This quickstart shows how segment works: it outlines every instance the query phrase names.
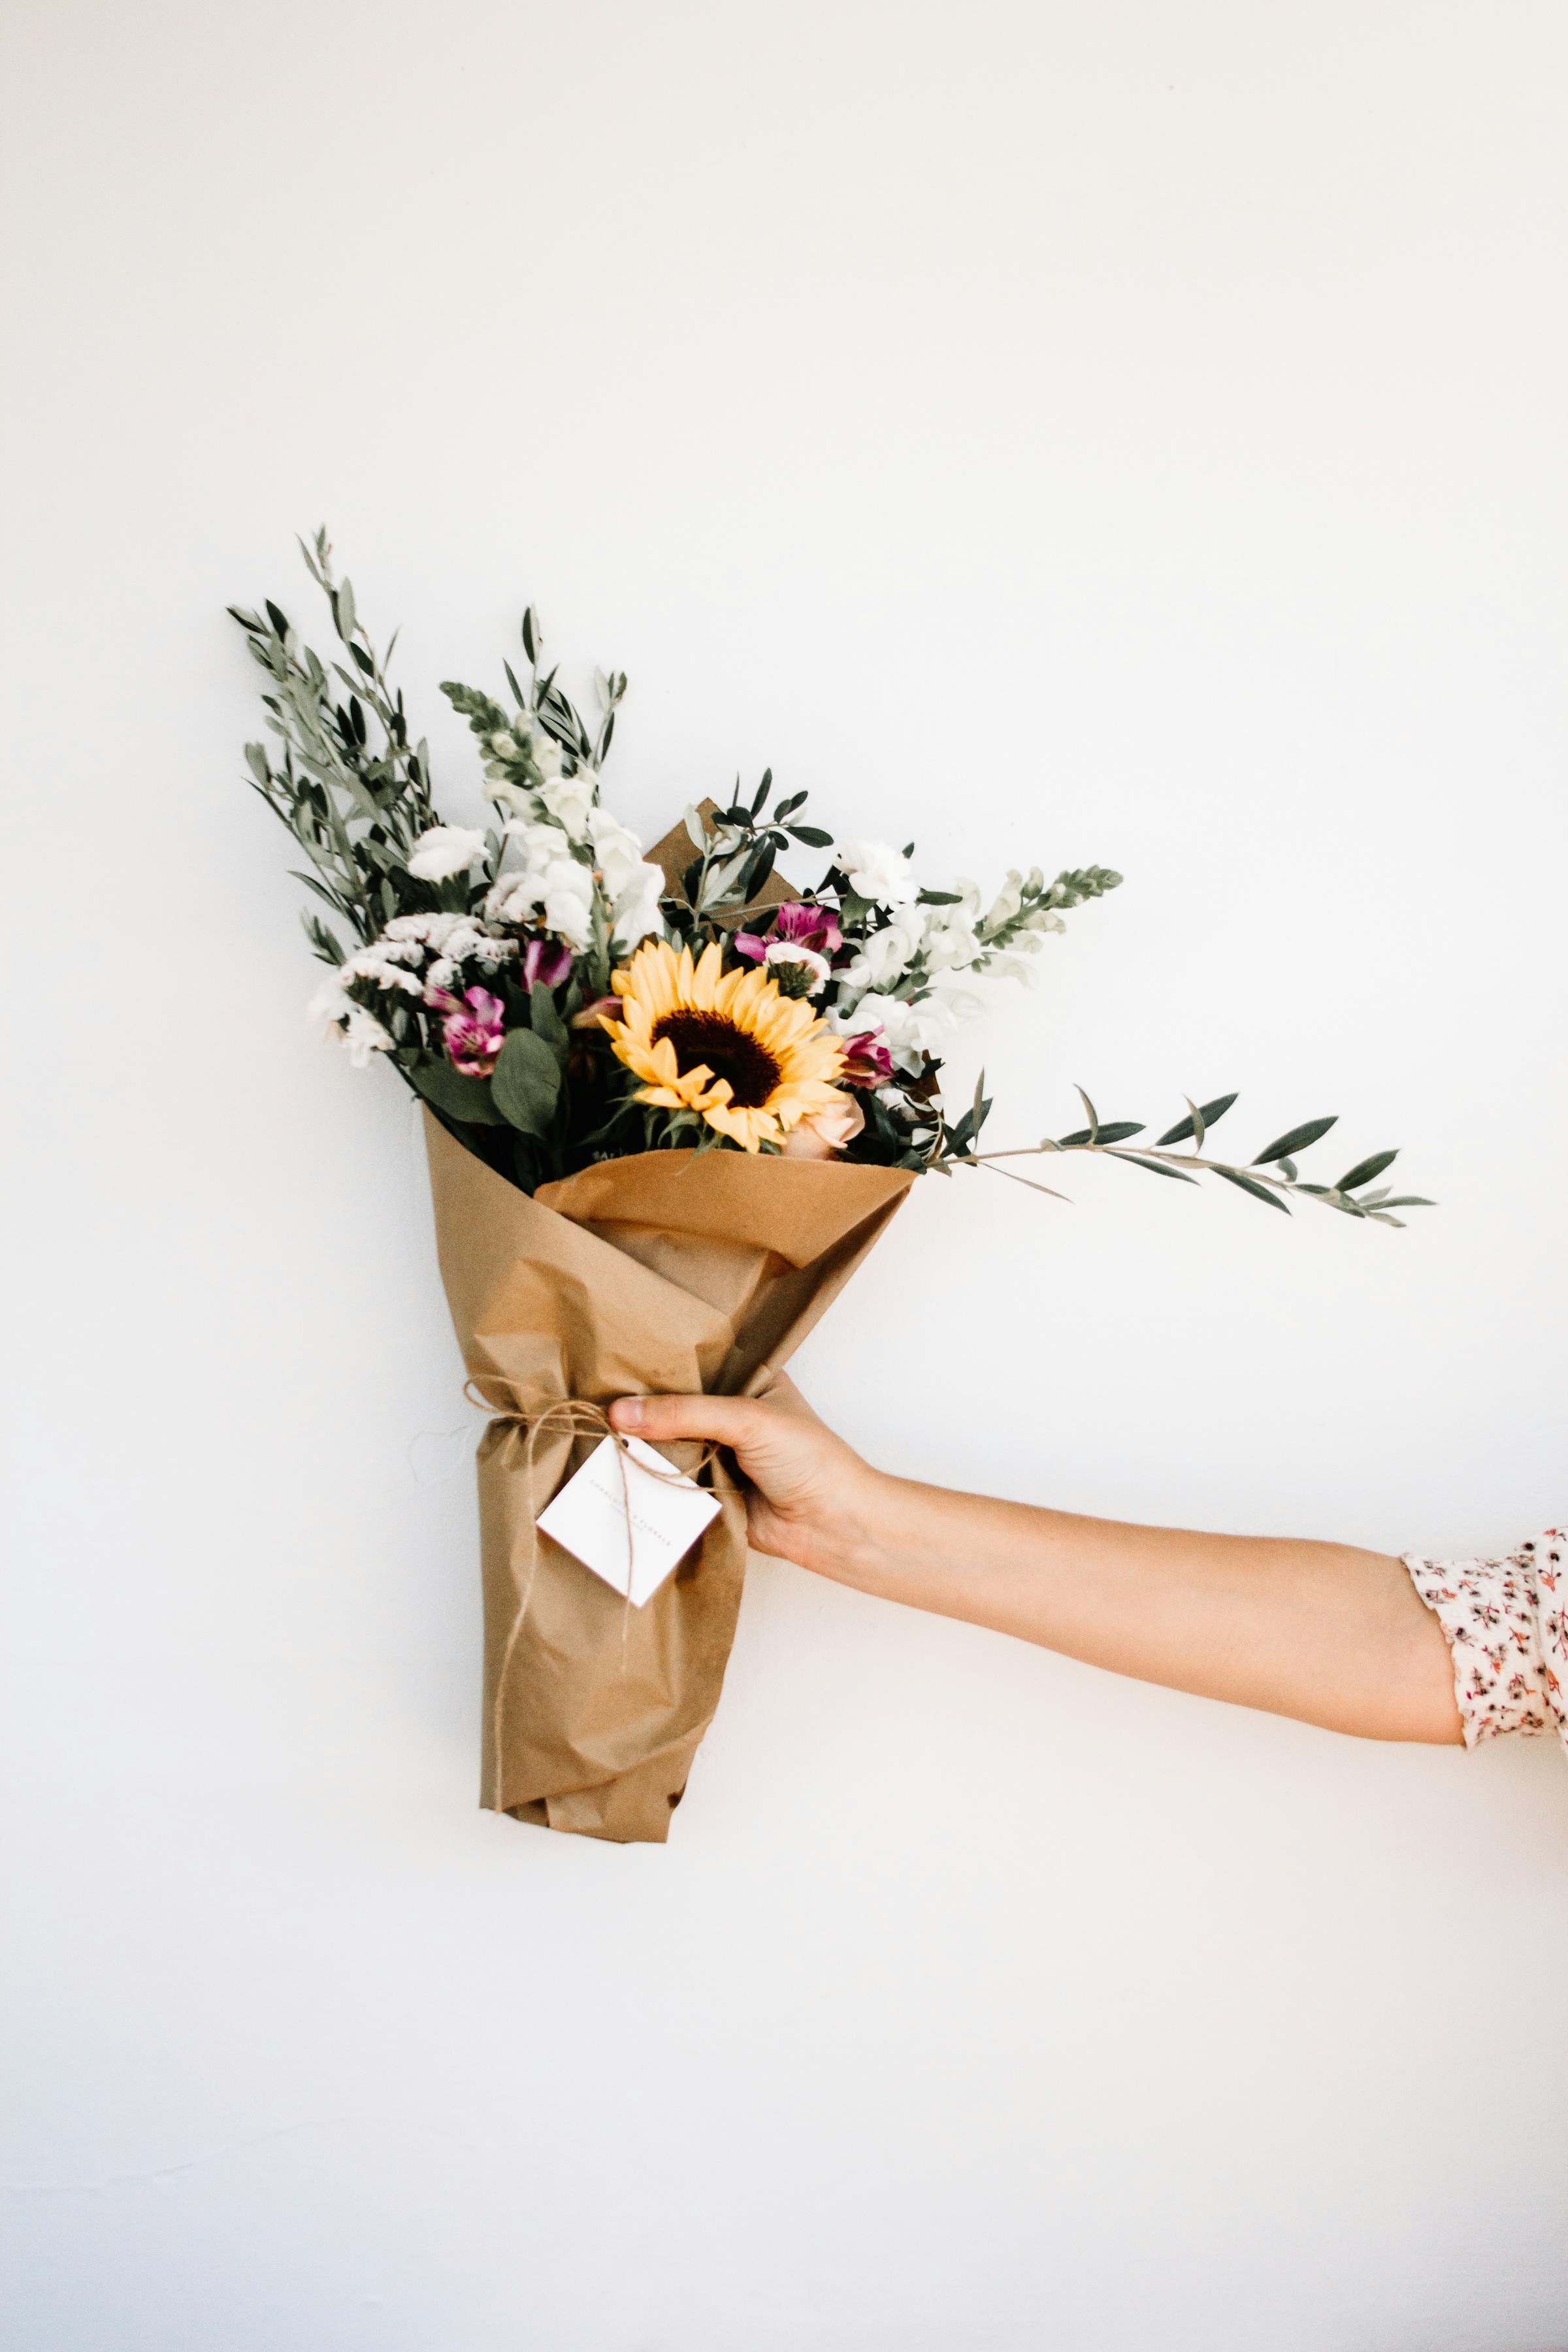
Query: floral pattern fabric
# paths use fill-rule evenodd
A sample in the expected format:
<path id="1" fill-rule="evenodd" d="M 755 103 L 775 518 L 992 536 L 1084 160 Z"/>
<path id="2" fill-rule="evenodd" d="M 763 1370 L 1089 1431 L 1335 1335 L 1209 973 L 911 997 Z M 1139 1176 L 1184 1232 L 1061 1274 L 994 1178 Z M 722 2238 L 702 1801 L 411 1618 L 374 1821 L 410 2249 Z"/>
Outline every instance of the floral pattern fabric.
<path id="1" fill-rule="evenodd" d="M 1444 1562 L 1406 1554 L 1404 1561 L 1422 1599 L 1437 1617 L 1450 1648 L 1466 1747 L 1510 1732 L 1556 1732 L 1568 1748 L 1568 1532 L 1551 1528 L 1508 1556 Z"/>

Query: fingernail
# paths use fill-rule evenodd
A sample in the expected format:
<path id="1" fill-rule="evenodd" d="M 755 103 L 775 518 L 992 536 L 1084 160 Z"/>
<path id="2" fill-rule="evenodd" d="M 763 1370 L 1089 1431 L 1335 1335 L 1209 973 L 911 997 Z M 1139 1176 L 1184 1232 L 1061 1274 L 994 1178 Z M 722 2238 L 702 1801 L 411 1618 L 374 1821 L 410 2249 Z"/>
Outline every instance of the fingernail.
<path id="1" fill-rule="evenodd" d="M 624 1428 L 637 1428 L 642 1424 L 644 1418 L 644 1404 L 640 1398 L 631 1397 L 618 1401 L 614 1408 L 613 1416 L 617 1425 Z"/>

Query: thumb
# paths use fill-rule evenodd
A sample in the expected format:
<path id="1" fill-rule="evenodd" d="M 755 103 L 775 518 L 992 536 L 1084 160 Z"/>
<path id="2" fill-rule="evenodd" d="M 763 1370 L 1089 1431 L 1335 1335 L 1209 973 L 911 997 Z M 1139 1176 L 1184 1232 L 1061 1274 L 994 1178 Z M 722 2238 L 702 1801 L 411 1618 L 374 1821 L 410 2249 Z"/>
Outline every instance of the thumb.
<path id="1" fill-rule="evenodd" d="M 609 1408 L 613 1427 L 651 1441 L 690 1439 L 720 1443 L 732 1450 L 743 1475 L 776 1506 L 797 1501 L 821 1479 L 829 1454 L 838 1444 L 788 1383 L 782 1381 L 767 1400 L 699 1394 L 623 1398 Z"/>

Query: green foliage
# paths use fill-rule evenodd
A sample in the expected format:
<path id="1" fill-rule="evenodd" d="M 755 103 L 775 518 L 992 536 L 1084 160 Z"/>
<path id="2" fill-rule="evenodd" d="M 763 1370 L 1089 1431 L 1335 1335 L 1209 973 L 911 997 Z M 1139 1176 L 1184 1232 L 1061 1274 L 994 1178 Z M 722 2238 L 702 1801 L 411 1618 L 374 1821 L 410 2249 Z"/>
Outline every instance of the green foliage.
<path id="1" fill-rule="evenodd" d="M 497 1111 L 521 1132 L 540 1139 L 549 1136 L 555 1118 L 562 1080 L 562 1065 L 549 1044 L 531 1029 L 517 1028 L 507 1033 L 489 1084 Z"/>

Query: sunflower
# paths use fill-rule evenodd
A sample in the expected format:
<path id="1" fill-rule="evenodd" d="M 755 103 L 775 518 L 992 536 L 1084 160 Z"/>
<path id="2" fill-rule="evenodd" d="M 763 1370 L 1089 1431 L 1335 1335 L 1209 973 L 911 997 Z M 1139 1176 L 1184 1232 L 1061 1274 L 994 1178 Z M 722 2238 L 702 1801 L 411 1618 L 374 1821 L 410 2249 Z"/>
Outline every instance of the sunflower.
<path id="1" fill-rule="evenodd" d="M 616 1055 L 643 1082 L 636 1099 L 653 1105 L 694 1110 L 714 1129 L 752 1154 L 764 1143 L 778 1144 L 804 1117 L 835 1104 L 843 1057 L 839 1042 L 802 999 L 787 999 L 760 967 L 723 971 L 721 950 L 710 944 L 694 965 L 689 948 L 677 954 L 666 941 L 646 942 L 611 983 L 621 1003 L 622 1021 L 601 1016 Z"/>

